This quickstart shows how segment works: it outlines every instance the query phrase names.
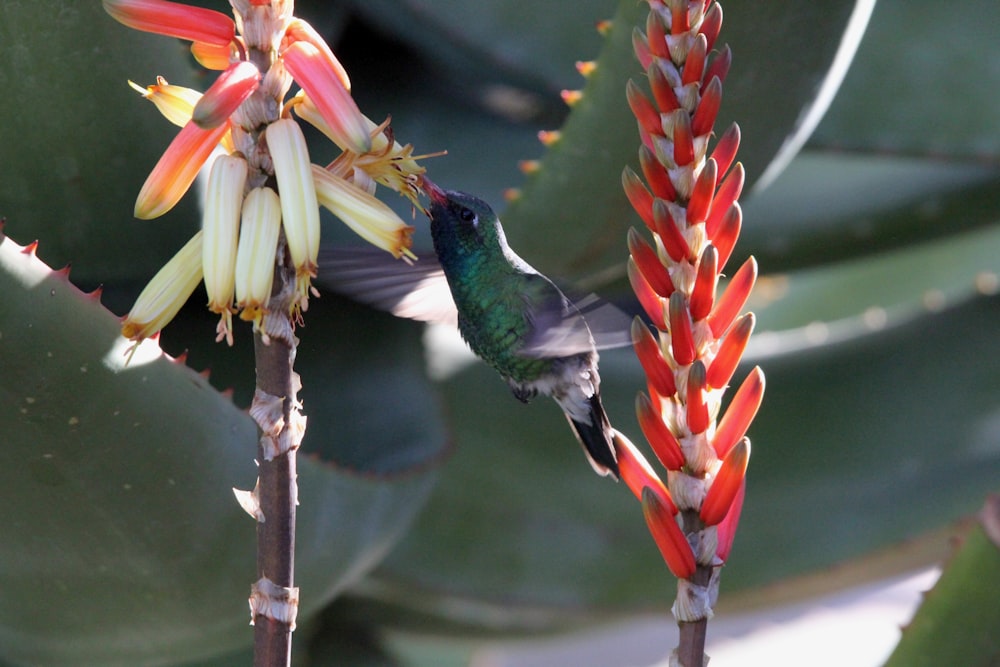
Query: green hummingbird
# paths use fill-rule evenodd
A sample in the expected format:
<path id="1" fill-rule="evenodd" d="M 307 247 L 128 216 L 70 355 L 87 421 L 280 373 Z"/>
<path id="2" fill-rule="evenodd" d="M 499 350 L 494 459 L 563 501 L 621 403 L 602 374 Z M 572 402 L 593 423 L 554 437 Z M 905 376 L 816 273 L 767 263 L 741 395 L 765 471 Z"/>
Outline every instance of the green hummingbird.
<path id="1" fill-rule="evenodd" d="M 383 262 L 371 262 L 372 255 L 331 255 L 331 251 L 320 252 L 320 282 L 402 317 L 426 321 L 453 322 L 474 353 L 503 376 L 515 397 L 524 403 L 539 394 L 551 396 L 561 408 L 595 472 L 618 480 L 619 473 L 611 426 L 601 402 L 597 344 L 587 318 L 602 319 L 601 348 L 630 344 L 627 315 L 593 297 L 574 304 L 555 284 L 524 261 L 508 245 L 499 218 L 485 201 L 468 194 L 440 189 L 425 177 L 422 184 L 431 201 L 428 213 L 437 263 L 422 258 L 411 267 L 391 259 L 396 268 L 385 271 Z M 451 297 L 441 299 L 440 288 L 446 285 Z M 335 264 L 327 279 L 323 268 Z"/>

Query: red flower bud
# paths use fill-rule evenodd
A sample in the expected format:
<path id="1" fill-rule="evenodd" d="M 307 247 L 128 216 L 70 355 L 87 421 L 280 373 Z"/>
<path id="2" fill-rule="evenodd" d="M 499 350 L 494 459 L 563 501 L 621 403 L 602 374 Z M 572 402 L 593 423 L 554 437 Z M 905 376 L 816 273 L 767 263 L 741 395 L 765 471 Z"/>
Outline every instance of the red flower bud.
<path id="1" fill-rule="evenodd" d="M 690 310 L 692 321 L 697 322 L 708 316 L 713 306 L 718 278 L 718 253 L 712 245 L 707 245 L 698 264 L 696 277 L 690 299 Z"/>
<path id="2" fill-rule="evenodd" d="M 651 89 L 657 106 L 661 113 L 668 113 L 681 108 L 672 85 L 664 72 L 655 63 L 647 69 Z"/>
<path id="3" fill-rule="evenodd" d="M 707 49 L 707 41 L 703 35 L 699 34 L 695 37 L 688 52 L 681 75 L 683 85 L 700 82 L 705 69 Z"/>
<path id="4" fill-rule="evenodd" d="M 679 470 L 684 465 L 685 461 L 680 445 L 676 437 L 664 423 L 661 416 L 649 397 L 639 392 L 636 402 L 636 410 L 638 422 L 643 433 L 661 464 L 669 470 Z"/>
<path id="5" fill-rule="evenodd" d="M 674 518 L 676 510 L 672 512 L 648 486 L 642 493 L 642 502 L 643 512 L 648 528 L 668 567 L 675 576 L 681 579 L 689 578 L 695 573 L 696 565 L 693 552 L 685 536 Z"/>
<path id="6" fill-rule="evenodd" d="M 653 229 L 657 232 L 669 257 L 676 262 L 686 258 L 692 260 L 690 247 L 681 232 L 670 213 L 665 201 L 657 199 L 653 203 L 652 209 L 654 221 Z"/>
<path id="7" fill-rule="evenodd" d="M 717 164 L 710 157 L 696 179 L 687 206 L 687 224 L 691 226 L 705 221 L 713 207 L 713 197 L 715 192 L 717 175 Z"/>
<path id="8" fill-rule="evenodd" d="M 717 249 L 719 254 L 718 263 L 718 268 L 720 272 L 724 269 L 730 257 L 741 230 L 742 218 L 742 211 L 738 202 L 734 202 L 726 211 L 714 233 L 707 236 L 711 242 Z"/>
<path id="9" fill-rule="evenodd" d="M 765 384 L 764 375 L 759 367 L 755 367 L 751 372 L 737 391 L 719 424 L 712 443 L 718 457 L 725 457 L 736 442 L 744 436 L 750 424 L 756 415 L 762 400 Z"/>
<path id="10" fill-rule="evenodd" d="M 708 67 L 705 74 L 705 78 L 710 81 L 714 77 L 718 77 L 720 81 L 724 83 L 732 62 L 732 52 L 728 44 L 723 47 L 721 52 L 714 58 Z"/>
<path id="11" fill-rule="evenodd" d="M 673 395 L 676 391 L 673 371 L 662 355 L 659 343 L 644 323 L 638 317 L 633 320 L 631 334 L 636 353 L 648 379 L 657 394 L 667 397 Z"/>
<path id="12" fill-rule="evenodd" d="M 674 201 L 677 196 L 674 186 L 666 169 L 659 163 L 651 150 L 644 145 L 639 148 L 639 159 L 643 175 L 655 197 L 669 201 Z"/>
<path id="13" fill-rule="evenodd" d="M 692 130 L 695 136 L 701 136 L 710 133 L 721 105 L 722 95 L 722 85 L 718 78 L 714 77 L 706 86 L 692 120 Z"/>
<path id="14" fill-rule="evenodd" d="M 638 215 L 651 230 L 656 231 L 656 224 L 653 215 L 654 199 L 638 176 L 631 168 L 626 166 L 622 174 L 622 185 L 629 201 Z"/>
<path id="15" fill-rule="evenodd" d="M 662 297 L 668 298 L 675 289 L 667 270 L 660 261 L 656 252 L 640 235 L 634 228 L 630 228 L 628 234 L 628 246 L 631 256 L 651 287 Z"/>
<path id="16" fill-rule="evenodd" d="M 750 452 L 750 441 L 746 438 L 742 438 L 726 455 L 706 495 L 699 512 L 699 516 L 705 524 L 711 526 L 719 523 L 725 518 L 744 483 Z"/>
<path id="17" fill-rule="evenodd" d="M 723 217 L 732 205 L 740 197 L 745 180 L 745 171 L 741 163 L 737 163 L 731 172 L 725 177 L 714 196 L 712 209 L 706 220 L 706 233 L 710 238 L 714 236 L 720 225 Z"/>
<path id="18" fill-rule="evenodd" d="M 661 326 L 664 322 L 663 303 L 636 265 L 634 260 L 630 257 L 627 263 L 627 273 L 631 286 L 649 320 Z"/>
<path id="19" fill-rule="evenodd" d="M 682 293 L 674 292 L 669 299 L 668 310 L 672 353 L 674 358 L 679 365 L 684 366 L 691 364 L 696 357 L 697 352 L 694 344 L 691 318 L 686 299 Z"/>
<path id="20" fill-rule="evenodd" d="M 675 114 L 675 118 L 673 135 L 674 149 L 674 161 L 677 165 L 682 167 L 688 165 L 693 161 L 695 156 L 694 152 L 693 135 L 689 116 L 685 113 L 680 114 Z"/>
<path id="21" fill-rule="evenodd" d="M 717 3 L 713 3 L 705 14 L 698 32 L 706 37 L 706 45 L 709 52 L 713 49 L 716 40 L 721 30 L 722 20 L 722 13 L 721 6 Z"/>
<path id="22" fill-rule="evenodd" d="M 706 384 L 706 369 L 701 360 L 695 360 L 691 366 L 688 376 L 686 399 L 686 408 L 688 427 L 692 434 L 703 433 L 709 426 L 709 413 L 705 398 L 704 391 Z"/>
<path id="23" fill-rule="evenodd" d="M 738 319 L 726 334 L 721 343 L 708 371 L 706 379 L 708 386 L 718 389 L 726 387 L 741 359 L 755 324 L 755 317 L 752 313 L 748 313 Z"/>
<path id="24" fill-rule="evenodd" d="M 754 258 L 750 257 L 739 269 L 727 285 L 721 297 L 717 299 L 712 313 L 708 316 L 708 322 L 712 332 L 716 338 L 720 337 L 725 333 L 744 305 L 756 280 L 757 267 Z"/>

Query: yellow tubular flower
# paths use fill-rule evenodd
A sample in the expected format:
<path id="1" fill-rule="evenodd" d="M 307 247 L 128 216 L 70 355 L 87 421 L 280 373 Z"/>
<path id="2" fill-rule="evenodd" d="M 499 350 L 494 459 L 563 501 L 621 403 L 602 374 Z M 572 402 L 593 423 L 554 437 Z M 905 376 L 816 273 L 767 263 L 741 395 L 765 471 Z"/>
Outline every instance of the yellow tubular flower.
<path id="1" fill-rule="evenodd" d="M 277 194 L 269 187 L 261 187 L 250 190 L 243 201 L 242 221 L 235 268 L 235 292 L 241 319 L 252 321 L 259 327 L 272 287 L 277 242 L 281 226 L 281 203 Z"/>
<path id="2" fill-rule="evenodd" d="M 297 122 L 291 119 L 281 119 L 269 125 L 266 130 L 266 138 L 277 181 L 281 204 L 282 221 L 291 257 L 300 281 L 299 292 L 304 296 L 308 290 L 309 278 L 316 276 L 320 236 L 320 223 L 318 206 L 307 146 L 302 132 Z"/>
<path id="3" fill-rule="evenodd" d="M 187 300 L 202 279 L 202 256 L 203 234 L 200 230 L 182 248 L 154 277 L 142 291 L 131 310 L 122 323 L 122 335 L 132 340 L 140 341 L 156 334 L 174 317 Z"/>
<path id="4" fill-rule="evenodd" d="M 181 86 L 169 84 L 162 76 L 157 76 L 157 83 L 144 88 L 129 80 L 129 85 L 146 99 L 150 100 L 167 120 L 176 126 L 183 127 L 191 118 L 193 109 L 202 96 L 201 92 Z"/>
<path id="5" fill-rule="evenodd" d="M 370 191 L 374 188 L 374 181 L 392 189 L 409 198 L 418 207 L 416 177 L 425 171 L 412 155 L 412 146 L 389 140 L 386 134 L 387 121 L 380 125 L 363 116 L 363 121 L 371 138 L 372 148 L 370 153 L 355 153 L 347 150 L 329 166 L 331 172 L 344 179 L 354 180 L 356 184 Z M 315 127 L 333 142 L 335 134 L 306 93 L 300 91 L 292 106 L 297 116 Z"/>
<path id="6" fill-rule="evenodd" d="M 315 180 L 318 203 L 328 209 L 356 233 L 373 245 L 389 252 L 398 259 L 403 255 L 414 257 L 409 249 L 412 243 L 413 227 L 405 224 L 387 205 L 366 191 L 330 173 L 317 165 L 312 165 L 312 173 Z"/>
<path id="7" fill-rule="evenodd" d="M 300 91 L 296 96 L 293 103 L 296 115 L 315 127 L 329 139 L 337 144 L 335 132 L 325 120 L 311 99 L 304 91 Z M 378 155 L 389 154 L 392 158 L 404 159 L 404 151 L 408 148 L 394 141 L 391 149 L 384 132 L 387 122 L 380 125 L 363 115 L 363 122 L 371 138 L 371 154 Z M 417 165 L 413 161 L 412 168 L 416 169 Z M 407 155 L 405 159 L 410 159 Z"/>
<path id="8" fill-rule="evenodd" d="M 240 156 L 221 156 L 215 160 L 209 176 L 203 218 L 203 270 L 209 310 L 221 315 L 217 333 L 217 341 L 224 339 L 232 346 L 231 316 L 233 309 L 234 279 L 239 235 L 240 213 L 248 171 L 248 163 Z"/>

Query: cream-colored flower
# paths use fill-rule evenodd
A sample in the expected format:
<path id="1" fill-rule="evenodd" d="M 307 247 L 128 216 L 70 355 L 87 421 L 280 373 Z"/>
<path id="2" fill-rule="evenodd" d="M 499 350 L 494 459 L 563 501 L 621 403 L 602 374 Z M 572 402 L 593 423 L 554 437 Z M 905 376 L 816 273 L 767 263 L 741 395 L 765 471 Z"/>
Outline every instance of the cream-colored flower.
<path id="1" fill-rule="evenodd" d="M 157 334 L 179 311 L 202 279 L 202 258 L 203 234 L 199 230 L 168 263 L 161 268 L 140 294 L 132 308 L 122 323 L 122 335 L 137 342 Z"/>
<path id="2" fill-rule="evenodd" d="M 272 160 L 280 194 L 282 221 L 290 255 L 295 268 L 299 294 L 304 299 L 308 293 L 311 278 L 316 276 L 320 236 L 320 222 L 318 205 L 309 156 L 304 136 L 297 122 L 291 119 L 281 119 L 269 125 L 265 133 L 269 152 Z"/>
<path id="3" fill-rule="evenodd" d="M 281 206 L 278 195 L 269 187 L 259 187 L 251 190 L 246 196 L 243 203 L 241 228 L 235 268 L 235 292 L 241 319 L 252 321 L 259 327 L 272 289 L 277 242 L 281 227 Z"/>
<path id="4" fill-rule="evenodd" d="M 221 156 L 215 160 L 209 176 L 203 216 L 203 270 L 209 310 L 221 316 L 217 332 L 217 340 L 225 339 L 232 346 L 231 316 L 233 311 L 234 279 L 240 230 L 240 220 L 248 169 L 247 161 L 238 156 Z"/>
<path id="5" fill-rule="evenodd" d="M 404 255 L 415 257 L 410 250 L 413 227 L 406 224 L 384 203 L 356 185 L 339 178 L 317 165 L 312 165 L 312 172 L 316 187 L 316 194 L 320 205 L 328 209 L 357 234 L 370 243 L 391 253 L 394 257 L 399 258 Z"/>

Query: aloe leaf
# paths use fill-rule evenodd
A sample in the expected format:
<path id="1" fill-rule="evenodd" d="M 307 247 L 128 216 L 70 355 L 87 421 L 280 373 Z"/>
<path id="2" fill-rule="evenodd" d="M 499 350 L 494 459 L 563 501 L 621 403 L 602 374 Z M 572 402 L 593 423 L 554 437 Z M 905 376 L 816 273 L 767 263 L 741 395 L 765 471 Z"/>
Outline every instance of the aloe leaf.
<path id="1" fill-rule="evenodd" d="M 995 167 L 934 158 L 841 154 L 808 149 L 797 156 L 790 167 L 771 186 L 749 198 L 744 207 L 744 226 L 737 252 L 754 255 L 765 272 L 784 272 L 807 267 L 817 268 L 842 261 L 848 262 L 922 243 L 931 244 L 947 237 L 996 224 L 1000 200 L 996 186 L 1000 173 Z M 945 265 L 949 257 L 942 252 Z"/>
<path id="2" fill-rule="evenodd" d="M 766 276 L 761 278 L 748 306 L 759 316 L 759 334 L 755 336 L 752 349 L 760 353 L 770 349 L 770 354 L 789 355 L 811 340 L 816 345 L 864 335 L 917 318 L 929 312 L 936 312 L 979 295 L 997 293 L 1000 269 L 1000 226 L 995 225 L 894 251 L 839 262 L 825 266 Z"/>
<path id="3" fill-rule="evenodd" d="M 200 375 L 168 357 L 140 350 L 127 366 L 117 320 L 92 296 L 84 295 L 67 281 L 66 272 L 53 272 L 27 250 L 0 235 L 0 368 L 0 419 L 4 424 L 0 482 L 7 491 L 0 516 L 3 599 L 0 604 L 0 658 L 19 664 L 112 665 L 167 664 L 204 658 L 250 644 L 246 601 L 254 570 L 254 524 L 235 503 L 231 488 L 252 488 L 255 478 L 256 432 L 252 421 Z M 378 562 L 412 520 L 434 482 L 441 441 L 433 428 L 424 427 L 423 438 L 412 439 L 412 418 L 402 409 L 403 423 L 387 418 L 345 443 L 332 424 L 367 409 L 392 414 L 397 404 L 373 381 L 370 393 L 344 383 L 335 406 L 317 401 L 318 425 L 306 441 L 313 452 L 342 449 L 369 451 L 369 456 L 337 464 L 306 456 L 299 465 L 298 583 L 306 593 L 300 617 L 302 621 Z M 406 400 L 418 392 L 406 363 L 391 379 Z M 434 414 L 424 414 L 422 423 L 433 424 Z"/>
<path id="4" fill-rule="evenodd" d="M 1000 607 L 996 603 L 995 583 L 1000 580 L 1000 549 L 996 497 L 989 500 L 981 515 L 983 523 L 971 530 L 947 564 L 934 588 L 925 594 L 923 602 L 912 620 L 903 630 L 903 637 L 885 667 L 929 667 L 933 665 L 994 665 L 1000 652 L 996 629 L 1000 623 Z"/>
<path id="5" fill-rule="evenodd" d="M 473 71 L 478 75 L 468 81 L 480 93 L 487 92 L 484 83 L 508 82 L 556 95 L 560 89 L 576 85 L 577 81 L 572 65 L 577 60 L 586 59 L 598 48 L 599 40 L 594 26 L 598 20 L 608 18 L 615 5 L 607 0 L 586 0 L 568 5 L 556 2 L 544 4 L 522 0 L 475 4 L 453 0 L 433 0 L 427 3 L 408 0 L 365 0 L 351 4 L 367 19 L 430 55 L 432 60 L 446 68 L 460 64 L 459 75 Z"/>
<path id="6" fill-rule="evenodd" d="M 1000 134 L 997 130 L 995 109 L 1000 105 L 1000 71 L 984 64 L 984 55 L 990 52 L 995 42 L 993 27 L 1000 19 L 1000 5 L 990 0 L 973 0 L 957 12 L 932 0 L 879 0 L 865 37 L 859 48 L 855 66 L 847 73 L 841 93 L 813 137 L 818 145 L 866 151 L 874 149 L 884 153 L 931 155 L 956 159 L 995 157 L 1000 151 Z"/>

